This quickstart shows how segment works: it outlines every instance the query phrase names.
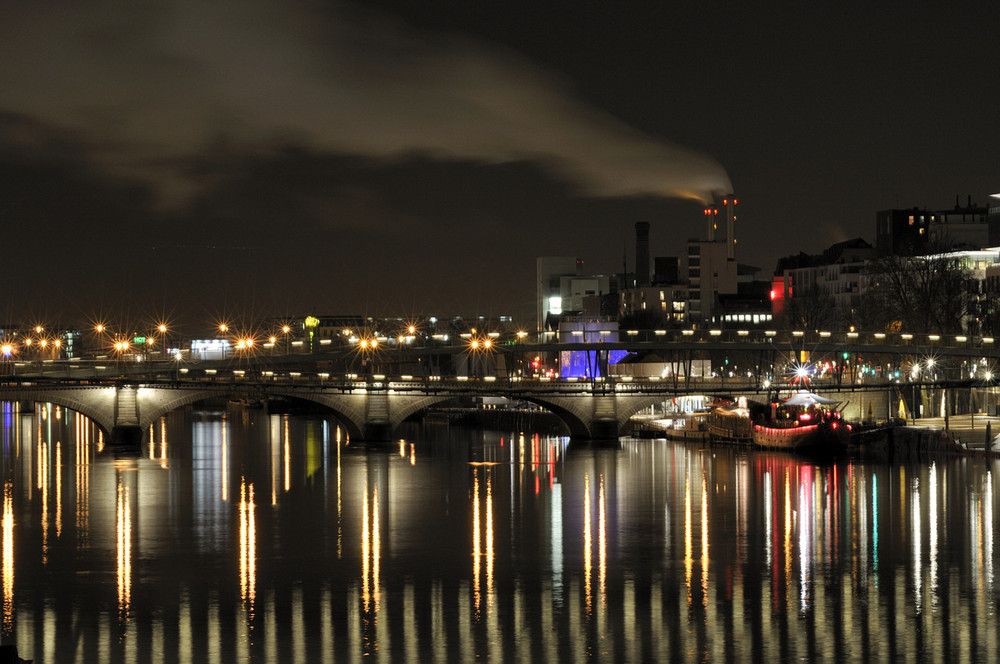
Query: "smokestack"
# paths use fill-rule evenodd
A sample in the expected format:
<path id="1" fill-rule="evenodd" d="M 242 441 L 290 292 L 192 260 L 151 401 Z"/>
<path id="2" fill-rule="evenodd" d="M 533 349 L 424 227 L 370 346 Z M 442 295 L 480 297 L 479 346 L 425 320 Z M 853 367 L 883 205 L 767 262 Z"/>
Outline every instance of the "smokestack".
<path id="1" fill-rule="evenodd" d="M 649 222 L 635 222 L 636 240 L 636 286 L 642 286 L 649 285 L 650 281 L 649 236 Z"/>
<path id="2" fill-rule="evenodd" d="M 715 241 L 715 233 L 717 229 L 718 221 L 718 208 L 715 204 L 704 208 L 704 214 L 706 218 L 707 230 L 707 239 L 710 243 Z"/>
<path id="3" fill-rule="evenodd" d="M 731 260 L 735 259 L 735 252 L 736 240 L 735 236 L 736 206 L 738 202 L 734 194 L 730 194 L 723 199 L 723 206 L 726 223 L 727 258 Z"/>

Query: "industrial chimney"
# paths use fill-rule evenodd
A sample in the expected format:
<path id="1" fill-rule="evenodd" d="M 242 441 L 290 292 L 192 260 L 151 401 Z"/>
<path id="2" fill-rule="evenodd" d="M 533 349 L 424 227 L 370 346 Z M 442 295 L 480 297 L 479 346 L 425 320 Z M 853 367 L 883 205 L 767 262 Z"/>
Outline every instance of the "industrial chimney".
<path id="1" fill-rule="evenodd" d="M 636 286 L 648 286 L 650 282 L 649 234 L 649 223 L 640 221 L 635 223 L 636 239 Z"/>
<path id="2" fill-rule="evenodd" d="M 735 252 L 736 240 L 735 235 L 736 207 L 738 202 L 734 194 L 730 194 L 722 200 L 723 205 L 726 228 L 727 258 L 731 260 L 735 259 Z"/>

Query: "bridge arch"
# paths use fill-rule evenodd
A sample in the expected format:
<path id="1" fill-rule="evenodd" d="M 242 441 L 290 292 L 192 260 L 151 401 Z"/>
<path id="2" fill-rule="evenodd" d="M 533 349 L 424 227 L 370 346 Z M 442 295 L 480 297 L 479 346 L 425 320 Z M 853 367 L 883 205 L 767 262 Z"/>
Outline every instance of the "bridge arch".
<path id="1" fill-rule="evenodd" d="M 42 403 L 51 403 L 79 413 L 91 420 L 108 435 L 114 426 L 116 403 L 116 388 L 104 386 L 82 387 L 67 388 L 27 388 L 19 387 L 11 389 L 0 388 L 0 400 Z"/>
<path id="2" fill-rule="evenodd" d="M 330 412 L 346 430 L 348 436 L 357 439 L 363 438 L 366 420 L 366 395 L 362 394 L 325 393 L 312 390 L 282 389 L 268 389 L 267 396 L 282 396 L 305 401 L 322 406 Z"/>
<path id="3" fill-rule="evenodd" d="M 455 399 L 454 395 L 439 396 L 435 395 L 433 396 L 396 396 L 393 407 L 390 411 L 390 431 L 394 433 L 399 429 L 403 422 L 413 415 L 419 412 L 441 403 Z"/>
<path id="4" fill-rule="evenodd" d="M 571 438 L 591 438 L 591 428 L 587 424 L 591 419 L 591 407 L 590 400 L 547 398 L 525 395 L 518 395 L 517 399 L 533 403 L 542 407 L 556 415 L 569 429 Z M 577 401 L 586 401 L 585 407 Z"/>
<path id="5" fill-rule="evenodd" d="M 673 395 L 659 395 L 655 396 L 629 396 L 619 400 L 617 411 L 617 415 L 619 430 L 623 430 L 633 415 L 642 410 L 661 403 L 673 398 Z"/>
<path id="6" fill-rule="evenodd" d="M 171 388 L 140 387 L 136 395 L 138 406 L 140 428 L 145 432 L 156 420 L 173 411 L 196 402 L 213 398 L 235 396 L 235 391 L 228 389 L 203 389 L 205 388 L 179 390 Z"/>

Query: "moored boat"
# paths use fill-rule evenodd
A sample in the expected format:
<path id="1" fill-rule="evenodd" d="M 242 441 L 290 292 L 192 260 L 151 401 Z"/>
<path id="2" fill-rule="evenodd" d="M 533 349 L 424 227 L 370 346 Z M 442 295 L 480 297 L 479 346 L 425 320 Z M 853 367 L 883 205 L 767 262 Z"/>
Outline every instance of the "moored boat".
<path id="1" fill-rule="evenodd" d="M 749 409 L 745 398 L 740 398 L 736 405 L 730 406 L 717 406 L 710 413 L 708 419 L 708 432 L 712 442 L 718 442 L 736 444 L 752 444 L 754 440 L 754 430 Z"/>
<path id="2" fill-rule="evenodd" d="M 772 403 L 770 411 L 753 423 L 753 440 L 756 445 L 763 448 L 826 454 L 837 454 L 845 451 L 850 441 L 851 428 L 836 408 L 839 402 L 808 392 L 800 392 L 779 403 Z"/>

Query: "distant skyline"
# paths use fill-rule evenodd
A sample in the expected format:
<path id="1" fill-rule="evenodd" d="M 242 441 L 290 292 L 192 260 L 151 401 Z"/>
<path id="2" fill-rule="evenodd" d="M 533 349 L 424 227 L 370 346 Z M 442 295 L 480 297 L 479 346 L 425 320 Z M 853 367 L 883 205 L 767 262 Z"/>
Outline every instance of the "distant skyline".
<path id="1" fill-rule="evenodd" d="M 527 320 L 534 314 L 534 263 L 539 255 L 578 255 L 590 272 L 613 273 L 634 262 L 634 222 L 650 221 L 650 256 L 682 255 L 687 238 L 704 236 L 701 200 L 715 192 L 739 195 L 738 259 L 770 275 L 779 257 L 860 236 L 873 243 L 876 210 L 917 205 L 938 209 L 1000 191 L 999 86 L 993 81 L 999 48 L 987 30 L 997 10 L 985 3 L 931 6 L 908 3 L 762 6 L 715 2 L 550 3 L 371 0 L 367 3 L 185 0 L 8 3 L 0 30 L 0 222 L 4 239 L 0 318 L 74 321 L 119 312 L 197 320 L 223 315 L 303 315 L 307 313 L 512 315 Z"/>

